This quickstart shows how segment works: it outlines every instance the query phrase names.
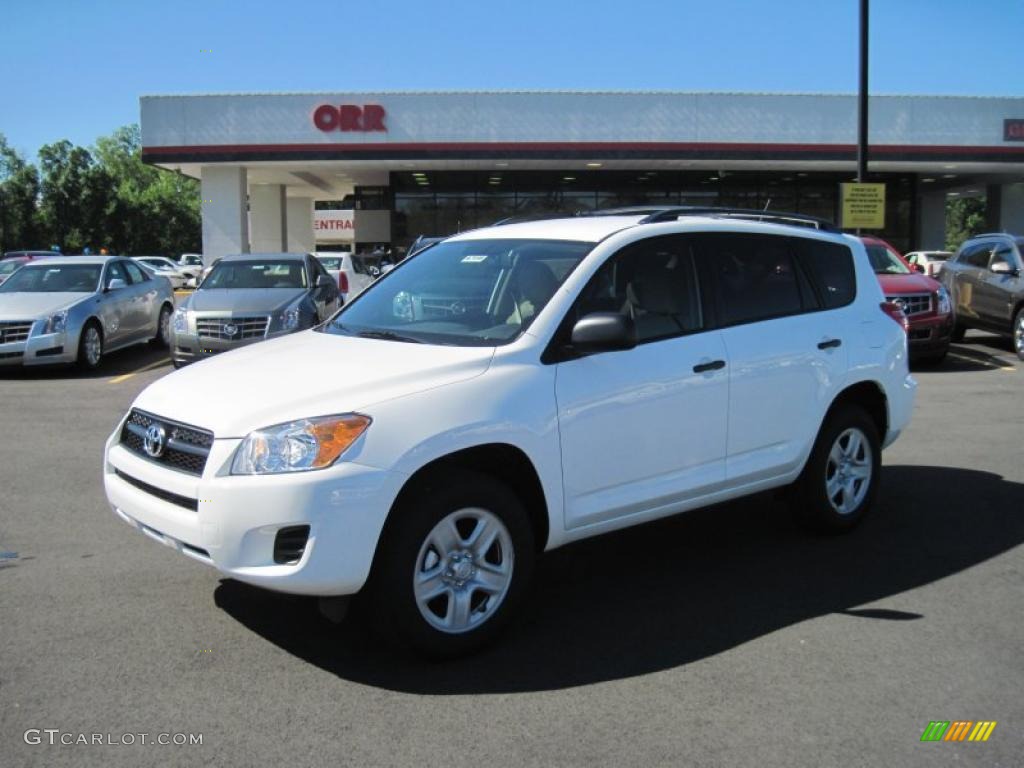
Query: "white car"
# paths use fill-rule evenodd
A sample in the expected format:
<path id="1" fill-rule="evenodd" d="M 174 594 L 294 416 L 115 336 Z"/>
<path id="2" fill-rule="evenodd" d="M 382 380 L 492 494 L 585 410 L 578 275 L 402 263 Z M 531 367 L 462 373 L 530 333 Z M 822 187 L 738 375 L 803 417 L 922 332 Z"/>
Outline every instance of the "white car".
<path id="1" fill-rule="evenodd" d="M 195 289 L 200 281 L 204 270 L 202 254 L 186 253 L 181 255 L 176 263 L 179 269 L 186 277 L 186 287 Z"/>
<path id="2" fill-rule="evenodd" d="M 344 302 L 346 303 L 357 296 L 374 281 L 375 277 L 364 261 L 347 252 L 318 252 L 313 254 L 324 267 L 337 281 Z"/>
<path id="3" fill-rule="evenodd" d="M 167 257 L 149 256 L 136 256 L 131 258 L 147 267 L 154 273 L 167 279 L 175 290 L 185 287 L 188 280 L 194 276 Z"/>
<path id="4" fill-rule="evenodd" d="M 523 599 L 537 555 L 570 542 L 761 491 L 793 485 L 796 513 L 809 526 L 832 531 L 849 530 L 866 515 L 879 488 L 881 453 L 909 422 L 917 384 L 908 370 L 903 313 L 885 300 L 860 241 L 825 229 L 768 222 L 779 214 L 736 214 L 667 209 L 493 226 L 457 235 L 406 261 L 319 328 L 240 349 L 162 378 L 142 392 L 105 444 L 105 492 L 118 517 L 146 535 L 243 582 L 278 591 L 334 598 L 359 594 L 388 635 L 431 656 L 468 653 L 494 637 Z"/>
<path id="5" fill-rule="evenodd" d="M 932 277 L 937 277 L 941 271 L 944 263 L 952 257 L 954 253 L 947 251 L 914 251 L 904 255 L 909 264 L 920 272 Z"/>

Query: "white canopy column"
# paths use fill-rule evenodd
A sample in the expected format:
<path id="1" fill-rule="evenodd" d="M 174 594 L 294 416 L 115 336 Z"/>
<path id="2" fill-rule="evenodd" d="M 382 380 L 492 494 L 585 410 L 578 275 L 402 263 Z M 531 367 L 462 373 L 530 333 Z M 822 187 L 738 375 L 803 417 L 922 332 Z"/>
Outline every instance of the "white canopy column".
<path id="1" fill-rule="evenodd" d="M 287 248 L 288 252 L 313 252 L 316 246 L 313 220 L 314 216 L 314 200 L 309 197 L 289 197 L 286 204 Z"/>
<path id="2" fill-rule="evenodd" d="M 259 253 L 279 253 L 287 250 L 287 231 L 285 197 L 285 186 L 277 184 L 260 184 L 250 187 L 250 203 L 252 234 L 252 251 Z"/>
<path id="3" fill-rule="evenodd" d="M 203 257 L 205 265 L 216 259 L 231 253 L 243 253 L 249 251 L 249 239 L 247 213 L 247 175 L 245 167 L 218 165 L 201 167 L 202 225 Z"/>

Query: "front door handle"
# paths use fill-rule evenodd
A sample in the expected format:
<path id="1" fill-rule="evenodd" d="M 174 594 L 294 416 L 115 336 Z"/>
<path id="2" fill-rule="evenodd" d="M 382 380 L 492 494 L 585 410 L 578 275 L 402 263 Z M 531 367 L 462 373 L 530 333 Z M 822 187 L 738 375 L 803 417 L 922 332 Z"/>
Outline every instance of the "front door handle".
<path id="1" fill-rule="evenodd" d="M 716 360 L 702 363 L 693 366 L 693 373 L 701 373 L 719 370 L 723 369 L 726 365 L 725 360 Z"/>
<path id="2" fill-rule="evenodd" d="M 818 343 L 817 347 L 821 350 L 840 347 L 842 343 L 841 339 L 835 338 L 837 339 L 829 339 Z"/>

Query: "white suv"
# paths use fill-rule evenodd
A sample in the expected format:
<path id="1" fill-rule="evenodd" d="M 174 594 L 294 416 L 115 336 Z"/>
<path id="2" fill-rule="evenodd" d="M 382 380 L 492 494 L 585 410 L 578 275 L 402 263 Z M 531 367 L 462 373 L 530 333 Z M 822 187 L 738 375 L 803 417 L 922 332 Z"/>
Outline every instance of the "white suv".
<path id="1" fill-rule="evenodd" d="M 793 485 L 794 509 L 809 526 L 834 532 L 849 529 L 866 514 L 878 489 L 881 449 L 894 441 L 909 421 L 916 385 L 907 368 L 907 341 L 898 307 L 886 304 L 861 242 L 826 229 L 768 222 L 763 214 L 672 209 L 508 224 L 460 234 L 407 259 L 319 328 L 235 351 L 172 374 L 145 389 L 107 442 L 104 470 L 106 493 L 118 516 L 149 536 L 240 581 L 280 591 L 330 597 L 360 594 L 391 636 L 433 655 L 465 654 L 493 637 L 524 598 L 536 555 L 569 542 L 764 490 Z"/>

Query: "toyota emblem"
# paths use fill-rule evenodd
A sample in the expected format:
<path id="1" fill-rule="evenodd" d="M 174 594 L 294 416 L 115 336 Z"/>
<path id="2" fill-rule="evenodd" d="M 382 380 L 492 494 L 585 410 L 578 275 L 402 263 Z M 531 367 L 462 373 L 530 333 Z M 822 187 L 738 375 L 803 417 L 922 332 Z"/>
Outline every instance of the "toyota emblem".
<path id="1" fill-rule="evenodd" d="M 166 443 L 166 433 L 164 427 L 158 423 L 153 423 L 147 428 L 143 443 L 143 448 L 148 455 L 153 458 L 158 458 L 163 454 Z"/>

